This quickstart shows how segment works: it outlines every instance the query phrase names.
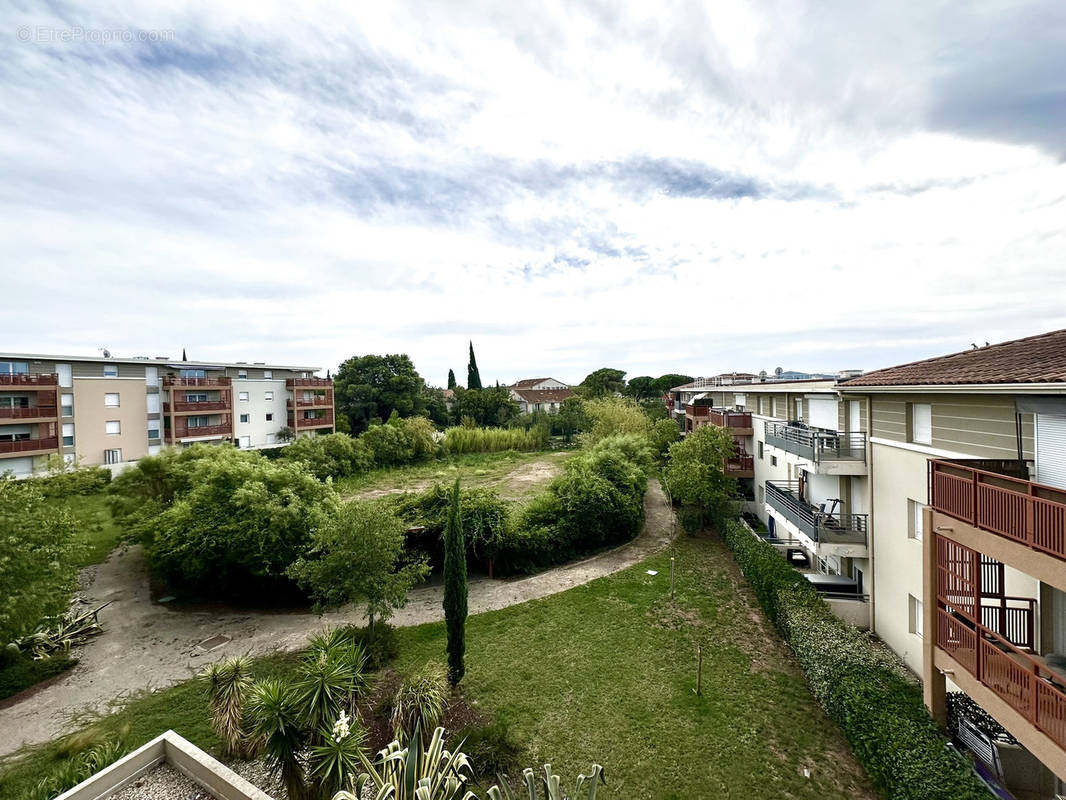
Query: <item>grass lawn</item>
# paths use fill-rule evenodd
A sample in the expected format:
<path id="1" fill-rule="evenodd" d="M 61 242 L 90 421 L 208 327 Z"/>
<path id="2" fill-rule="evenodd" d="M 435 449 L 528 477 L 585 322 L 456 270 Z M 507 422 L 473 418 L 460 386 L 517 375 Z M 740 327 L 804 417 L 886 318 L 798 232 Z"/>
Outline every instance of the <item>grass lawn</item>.
<path id="1" fill-rule="evenodd" d="M 467 699 L 509 726 L 526 747 L 526 764 L 548 763 L 569 783 L 595 760 L 607 768 L 606 798 L 849 798 L 877 797 L 841 734 L 819 709 L 789 653 L 763 616 L 727 549 L 716 537 L 680 539 L 672 548 L 632 568 L 554 596 L 468 619 L 467 674 L 462 687 Z M 219 744 L 210 730 L 202 684 L 191 682 L 140 699 L 100 723 L 111 731 L 130 725 L 128 745 L 136 746 L 170 727 L 211 751 Z M 399 670 L 415 669 L 429 660 L 445 661 L 445 636 L 443 623 L 399 630 Z M 14 796 L 54 764 L 58 750 L 54 743 L 21 758 L 0 781 L 0 796 Z M 697 643 L 704 647 L 703 697 L 694 695 Z M 669 556 L 676 557 L 676 600 L 668 597 Z M 277 656 L 260 662 L 267 672 L 285 668 L 291 658 Z"/>
<path id="2" fill-rule="evenodd" d="M 458 455 L 426 463 L 401 467 L 376 469 L 369 472 L 335 481 L 336 488 L 346 500 L 355 497 L 371 497 L 397 491 L 418 491 L 438 482 L 451 483 L 458 476 L 466 488 L 483 487 L 496 488 L 505 499 L 521 500 L 527 499 L 539 490 L 574 451 L 564 451 L 476 453 Z"/>
<path id="3" fill-rule="evenodd" d="M 79 536 L 86 548 L 79 565 L 83 567 L 103 562 L 119 543 L 122 532 L 113 520 L 106 501 L 106 496 L 103 492 L 90 495 L 55 498 L 48 501 L 57 507 L 69 510 L 79 523 Z"/>

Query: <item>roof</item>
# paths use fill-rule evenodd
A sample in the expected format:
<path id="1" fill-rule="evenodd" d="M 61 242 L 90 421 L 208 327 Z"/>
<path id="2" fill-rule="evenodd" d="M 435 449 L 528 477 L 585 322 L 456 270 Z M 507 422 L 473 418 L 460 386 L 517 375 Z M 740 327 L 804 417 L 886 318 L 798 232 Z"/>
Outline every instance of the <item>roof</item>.
<path id="1" fill-rule="evenodd" d="M 1066 383 L 1066 329 L 1065 329 L 869 372 L 842 384 L 843 389 L 866 386 L 912 386 Z"/>
<path id="2" fill-rule="evenodd" d="M 185 361 L 168 357 L 123 357 L 83 356 L 0 352 L 0 359 L 5 360 L 79 362 L 120 363 L 129 364 L 178 367 L 185 368 L 207 367 L 226 368 L 258 368 L 315 372 L 319 371 L 321 367 L 284 365 L 260 362 L 217 362 L 189 359 Z"/>
<path id="3" fill-rule="evenodd" d="M 512 387 L 512 392 L 528 403 L 556 403 L 561 402 L 576 395 L 571 389 L 558 389 L 544 390 L 522 389 Z"/>
<path id="4" fill-rule="evenodd" d="M 509 388 L 518 389 L 530 389 L 542 382 L 547 381 L 556 381 L 554 382 L 565 384 L 564 382 L 550 377 L 540 377 L 542 378 L 524 379 L 515 382 L 515 384 Z"/>

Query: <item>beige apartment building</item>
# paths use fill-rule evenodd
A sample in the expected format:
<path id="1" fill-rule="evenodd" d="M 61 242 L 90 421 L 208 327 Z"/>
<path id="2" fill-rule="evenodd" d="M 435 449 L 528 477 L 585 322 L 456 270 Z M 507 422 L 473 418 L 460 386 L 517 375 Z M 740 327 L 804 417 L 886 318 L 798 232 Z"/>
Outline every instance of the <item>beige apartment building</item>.
<path id="1" fill-rule="evenodd" d="M 868 373 L 838 386 L 842 397 L 870 409 L 869 444 L 871 465 L 870 554 L 874 572 L 873 628 L 922 678 L 927 703 L 937 718 L 946 723 L 946 694 L 959 691 L 990 715 L 1002 729 L 992 730 L 975 715 L 953 714 L 950 733 L 973 752 L 982 770 L 1021 800 L 1053 800 L 1066 790 L 1066 333 L 1060 331 Z"/>
<path id="2" fill-rule="evenodd" d="M 332 380 L 314 377 L 319 368 L 236 362 L 201 362 L 165 358 L 118 358 L 0 353 L 0 471 L 25 477 L 41 470 L 50 456 L 61 454 L 66 460 L 118 469 L 166 446 L 185 446 L 198 442 L 228 444 L 247 449 L 279 446 L 279 432 L 288 427 L 296 436 L 333 432 L 335 415 Z"/>

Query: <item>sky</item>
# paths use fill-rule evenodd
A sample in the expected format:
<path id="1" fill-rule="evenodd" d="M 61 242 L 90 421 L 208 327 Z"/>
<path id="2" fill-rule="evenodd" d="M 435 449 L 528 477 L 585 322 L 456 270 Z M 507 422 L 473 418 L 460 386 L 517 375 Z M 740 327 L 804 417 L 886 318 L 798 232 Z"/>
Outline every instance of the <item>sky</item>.
<path id="1" fill-rule="evenodd" d="M 722 371 L 871 369 L 1066 327 L 1066 2 L 809 0 L 625 3 L 614 0 L 533 3 L 426 0 L 390 3 L 0 2 L 0 351 L 164 356 L 316 365 L 331 369 L 353 354 L 406 352 L 429 383 L 442 385 L 451 367 L 463 383 L 470 339 L 485 382 L 548 375 L 574 383 L 603 365 L 641 374 L 711 375 Z"/>

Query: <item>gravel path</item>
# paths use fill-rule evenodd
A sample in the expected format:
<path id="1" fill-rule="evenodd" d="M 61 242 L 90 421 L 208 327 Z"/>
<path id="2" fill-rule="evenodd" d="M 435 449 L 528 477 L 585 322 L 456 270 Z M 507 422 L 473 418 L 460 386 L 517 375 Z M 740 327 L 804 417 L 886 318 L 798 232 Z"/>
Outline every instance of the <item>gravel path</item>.
<path id="1" fill-rule="evenodd" d="M 113 553 L 105 563 L 88 568 L 83 574 L 84 598 L 92 605 L 113 601 L 100 615 L 105 632 L 76 652 L 81 662 L 57 681 L 4 702 L 0 712 L 0 757 L 10 754 L 22 747 L 48 741 L 72 730 L 72 719 L 84 711 L 102 712 L 137 693 L 166 687 L 196 674 L 205 665 L 226 656 L 300 649 L 311 631 L 331 624 L 365 624 L 362 613 L 350 607 L 320 616 L 307 613 L 261 612 L 219 607 L 193 610 L 172 608 L 150 601 L 146 562 L 139 547 Z M 472 579 L 469 586 L 469 610 L 471 614 L 494 610 L 554 594 L 633 565 L 669 544 L 676 532 L 675 517 L 659 482 L 652 480 L 645 496 L 645 526 L 636 540 L 613 550 L 530 577 L 502 580 Z M 397 611 L 391 622 L 398 626 L 410 626 L 443 619 L 441 585 L 425 585 L 410 591 L 407 605 Z M 229 641 L 207 653 L 196 645 L 214 636 L 227 637 Z"/>

